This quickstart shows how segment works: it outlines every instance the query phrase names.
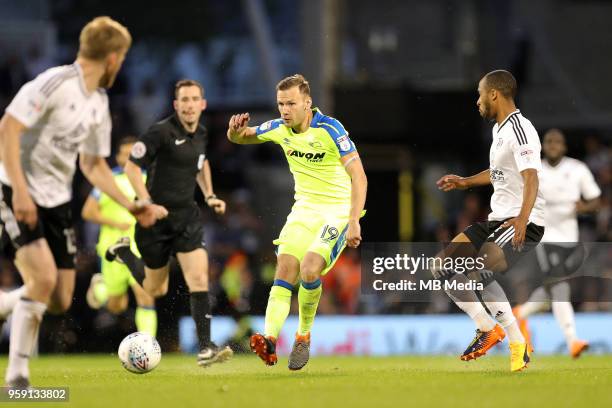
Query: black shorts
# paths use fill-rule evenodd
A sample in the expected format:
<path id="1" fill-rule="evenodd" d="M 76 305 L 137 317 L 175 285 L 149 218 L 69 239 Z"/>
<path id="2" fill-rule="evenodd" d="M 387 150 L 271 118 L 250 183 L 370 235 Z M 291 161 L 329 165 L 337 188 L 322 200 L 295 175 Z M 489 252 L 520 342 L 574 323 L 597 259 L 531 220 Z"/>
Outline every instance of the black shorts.
<path id="1" fill-rule="evenodd" d="M 41 238 L 45 238 L 50 248 L 57 267 L 61 269 L 75 269 L 76 240 L 70 203 L 66 203 L 56 207 L 48 208 L 37 206 L 38 214 L 38 221 L 36 226 L 32 229 L 27 225 L 16 220 L 12 210 L 12 189 L 8 186 L 2 185 L 0 201 L 0 224 L 2 231 L 2 239 L 3 253 L 10 258 L 14 258 L 15 252 L 21 247 Z"/>
<path id="2" fill-rule="evenodd" d="M 478 252 L 485 242 L 493 242 L 503 250 L 508 268 L 517 262 L 524 254 L 528 252 L 540 242 L 544 233 L 544 227 L 532 223 L 528 223 L 526 228 L 525 241 L 522 251 L 515 251 L 511 242 L 514 236 L 514 229 L 510 227 L 501 228 L 505 221 L 488 221 L 475 223 L 467 227 L 463 232 L 467 236 Z"/>
<path id="3" fill-rule="evenodd" d="M 586 256 L 585 249 L 581 243 L 576 243 L 570 246 L 564 246 L 546 243 L 537 246 L 535 252 L 538 265 L 544 277 L 545 283 L 563 278 L 568 277 L 578 270 L 583 264 Z"/>
<path id="4" fill-rule="evenodd" d="M 168 264 L 170 256 L 179 252 L 190 252 L 200 248 L 204 248 L 203 235 L 203 224 L 200 215 L 199 207 L 195 206 L 183 209 L 169 209 L 168 217 L 158 221 L 150 228 L 143 228 L 137 223 L 135 233 L 135 240 L 144 262 L 146 266 L 152 269 L 158 269 Z"/>

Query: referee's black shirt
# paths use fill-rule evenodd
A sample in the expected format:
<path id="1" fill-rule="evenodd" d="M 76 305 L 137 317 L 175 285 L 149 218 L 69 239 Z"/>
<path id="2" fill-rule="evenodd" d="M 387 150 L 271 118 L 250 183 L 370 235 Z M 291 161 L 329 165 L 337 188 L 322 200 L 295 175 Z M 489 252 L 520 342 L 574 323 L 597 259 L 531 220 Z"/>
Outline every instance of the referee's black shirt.
<path id="1" fill-rule="evenodd" d="M 195 133 L 189 133 L 181 124 L 176 113 L 150 127 L 140 138 L 133 148 L 129 159 L 147 170 L 146 186 L 153 202 L 169 209 L 179 209 L 193 206 L 197 174 L 202 167 L 206 158 L 207 134 L 206 128 L 199 123 Z"/>

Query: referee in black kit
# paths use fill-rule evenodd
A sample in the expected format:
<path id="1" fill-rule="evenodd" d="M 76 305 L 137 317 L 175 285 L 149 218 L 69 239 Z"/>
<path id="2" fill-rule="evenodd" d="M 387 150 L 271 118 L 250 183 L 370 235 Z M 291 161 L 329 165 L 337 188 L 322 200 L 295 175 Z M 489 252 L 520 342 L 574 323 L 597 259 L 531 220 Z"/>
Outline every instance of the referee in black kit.
<path id="1" fill-rule="evenodd" d="M 204 195 L 206 204 L 218 214 L 225 213 L 225 203 L 213 194 L 210 165 L 206 157 L 207 131 L 199 122 L 202 111 L 207 107 L 202 85 L 194 80 L 180 80 L 175 86 L 174 114 L 150 127 L 133 147 L 130 158 L 124 169 L 139 199 L 155 203 L 168 209 L 168 217 L 161 220 L 152 228 L 136 228 L 135 235 L 136 244 L 142 256 L 142 261 L 130 251 L 129 238 L 125 237 L 109 248 L 106 255 L 107 259 L 120 261 L 126 264 L 136 279 L 151 296 L 158 297 L 165 295 L 168 289 L 170 255 L 176 254 L 190 292 L 191 313 L 195 323 L 199 344 L 198 365 L 205 366 L 227 360 L 234 354 L 229 347 L 219 348 L 210 339 L 211 318 L 208 291 L 208 258 L 203 242 L 203 228 L 199 208 L 194 200 L 196 181 Z M 146 186 L 140 167 L 147 169 Z"/>

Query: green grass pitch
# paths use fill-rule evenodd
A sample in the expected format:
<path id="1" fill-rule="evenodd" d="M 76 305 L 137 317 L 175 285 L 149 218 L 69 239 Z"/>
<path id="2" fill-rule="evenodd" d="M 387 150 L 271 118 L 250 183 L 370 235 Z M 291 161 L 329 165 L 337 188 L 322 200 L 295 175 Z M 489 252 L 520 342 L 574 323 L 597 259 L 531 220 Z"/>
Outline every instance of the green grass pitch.
<path id="1" fill-rule="evenodd" d="M 462 362 L 452 356 L 344 357 L 314 357 L 303 371 L 291 372 L 286 368 L 287 359 L 282 357 L 276 367 L 265 367 L 255 356 L 239 356 L 224 364 L 204 369 L 197 367 L 193 356 L 165 354 L 154 372 L 143 375 L 132 374 L 124 370 L 115 355 L 89 355 L 43 356 L 32 360 L 32 381 L 35 386 L 69 386 L 71 400 L 67 403 L 1 403 L 0 408 L 7 406 L 60 406 L 117 408 L 130 407 L 148 408 L 211 407 L 307 407 L 311 408 L 352 407 L 510 407 L 518 408 L 535 407 L 612 407 L 612 356 L 586 356 L 574 362 L 567 356 L 535 356 L 529 368 L 522 373 L 510 373 L 508 356 L 488 356 L 472 362 Z M 2 368 L 6 368 L 6 357 L 2 357 Z"/>

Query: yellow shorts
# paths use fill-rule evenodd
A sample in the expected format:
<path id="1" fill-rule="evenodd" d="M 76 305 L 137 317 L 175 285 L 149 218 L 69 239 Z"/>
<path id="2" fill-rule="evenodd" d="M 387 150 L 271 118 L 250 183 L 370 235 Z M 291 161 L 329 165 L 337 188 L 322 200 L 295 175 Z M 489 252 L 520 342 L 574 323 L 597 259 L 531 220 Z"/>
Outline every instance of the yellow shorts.
<path id="1" fill-rule="evenodd" d="M 136 281 L 131 274 L 127 266 L 118 262 L 109 262 L 102 258 L 101 261 L 101 270 L 107 290 L 109 296 L 119 296 L 127 293 L 128 288 L 137 282 Z"/>
<path id="2" fill-rule="evenodd" d="M 101 270 L 107 289 L 108 296 L 120 296 L 127 293 L 128 288 L 137 283 L 131 274 L 127 266 L 116 261 L 112 262 L 105 261 L 105 253 L 108 247 L 116 242 L 121 237 L 125 235 L 119 231 L 116 235 L 107 234 L 104 240 L 99 242 L 97 246 L 97 251 L 101 261 Z M 140 257 L 140 253 L 137 248 L 133 234 L 134 230 L 131 230 L 130 240 L 131 240 L 130 250 L 138 257 Z"/>
<path id="3" fill-rule="evenodd" d="M 272 242 L 278 246 L 277 254 L 286 254 L 293 255 L 301 262 L 307 252 L 313 252 L 322 256 L 326 263 L 326 267 L 320 275 L 325 275 L 333 266 L 346 245 L 346 235 L 348 224 L 348 215 L 342 216 L 335 214 L 326 214 L 322 211 L 315 211 L 310 209 L 294 208 L 287 218 L 287 222 L 282 229 L 279 237 Z"/>

